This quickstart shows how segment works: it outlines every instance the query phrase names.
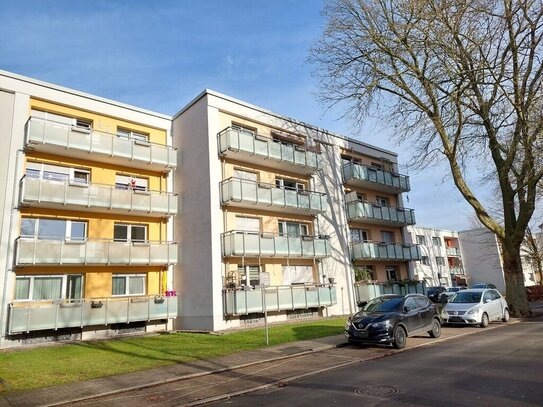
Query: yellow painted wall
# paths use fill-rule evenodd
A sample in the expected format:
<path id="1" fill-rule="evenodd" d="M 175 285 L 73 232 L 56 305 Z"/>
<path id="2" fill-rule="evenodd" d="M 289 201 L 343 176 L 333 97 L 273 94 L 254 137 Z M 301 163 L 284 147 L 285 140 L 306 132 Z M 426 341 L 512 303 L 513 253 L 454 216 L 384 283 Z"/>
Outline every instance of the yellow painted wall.
<path id="1" fill-rule="evenodd" d="M 239 216 L 259 218 L 262 232 L 275 233 L 279 233 L 278 225 L 278 221 L 281 220 L 304 223 L 308 225 L 308 231 L 310 235 L 314 234 L 312 218 L 311 216 L 304 216 L 285 214 L 273 214 L 267 211 L 238 208 L 230 208 L 226 214 L 226 226 L 225 231 L 234 230 L 236 229 L 236 217 Z"/>
<path id="2" fill-rule="evenodd" d="M 363 229 L 368 231 L 368 237 L 370 241 L 382 241 L 381 236 L 381 231 L 389 231 L 394 233 L 394 239 L 395 243 L 403 243 L 401 231 L 401 228 L 397 228 L 384 225 L 377 225 L 367 224 L 360 222 L 349 222 L 349 229 Z"/>
<path id="3" fill-rule="evenodd" d="M 234 259 L 232 258 L 227 260 L 225 264 L 226 270 L 226 275 L 230 272 L 237 272 L 238 265 L 242 264 L 247 265 L 255 266 L 260 264 L 262 272 L 266 272 L 270 274 L 270 285 L 283 285 L 282 265 L 287 265 L 287 261 L 286 259 L 260 259 L 260 263 L 258 258 L 245 258 L 242 263 L 242 258 Z M 317 268 L 312 260 L 290 259 L 288 264 L 292 266 L 298 265 L 303 266 L 313 266 L 313 278 L 316 283 L 318 281 Z"/>
<path id="4" fill-rule="evenodd" d="M 397 268 L 398 279 L 408 279 L 407 267 L 405 263 L 393 262 L 394 261 L 389 262 L 383 261 L 384 262 L 369 261 L 362 260 L 355 262 L 355 266 L 369 265 L 373 266 L 375 277 L 378 282 L 387 282 L 386 270 L 386 266 L 396 266 Z"/>
<path id="5" fill-rule="evenodd" d="M 267 168 L 240 162 L 228 159 L 226 159 L 224 169 L 224 180 L 234 176 L 234 170 L 236 169 L 253 172 L 257 174 L 257 181 L 270 184 L 275 184 L 275 178 L 284 178 L 304 184 L 305 189 L 310 189 L 309 184 L 309 176 L 302 176 L 298 174 L 293 174 L 285 171 L 275 170 L 271 170 Z"/>
<path id="6" fill-rule="evenodd" d="M 371 202 L 376 202 L 377 197 L 388 198 L 390 206 L 398 206 L 397 194 L 388 193 L 369 190 L 358 188 L 345 188 L 345 193 L 354 192 L 354 191 L 365 194 L 366 198 L 366 201 Z"/>
<path id="7" fill-rule="evenodd" d="M 149 141 L 161 144 L 166 144 L 166 129 L 159 129 L 127 121 L 121 118 L 117 118 L 101 115 L 95 113 L 82 110 L 71 107 L 32 98 L 30 100 L 30 108 L 81 119 L 90 120 L 93 124 L 92 126 L 95 130 L 113 134 L 116 134 L 118 126 L 120 127 L 138 132 L 149 134 Z"/>
<path id="8" fill-rule="evenodd" d="M 36 162 L 73 168 L 83 169 L 90 172 L 90 182 L 93 183 L 115 186 L 115 182 L 116 174 L 139 177 L 148 179 L 148 188 L 153 191 L 167 191 L 167 179 L 165 174 L 133 168 L 124 167 L 119 165 L 102 163 L 74 158 L 58 156 L 32 151 L 25 153 L 26 158 L 26 162 Z"/>
<path id="9" fill-rule="evenodd" d="M 113 239 L 113 235 L 114 223 L 126 223 L 148 225 L 147 232 L 147 236 L 148 240 L 166 240 L 166 230 L 167 220 L 134 216 L 125 216 L 113 214 L 81 212 L 42 208 L 21 208 L 21 213 L 23 217 L 37 217 L 87 221 L 87 237 L 90 239 Z"/>
<path id="10" fill-rule="evenodd" d="M 30 275 L 53 275 L 76 274 L 82 274 L 84 282 L 84 298 L 110 297 L 112 290 L 112 278 L 113 274 L 138 274 L 142 273 L 147 275 L 146 288 L 147 295 L 151 295 L 160 294 L 160 277 L 161 273 L 167 273 L 167 269 L 163 269 L 159 266 L 85 266 L 75 267 L 71 266 L 49 267 L 36 267 L 34 266 L 17 269 L 17 276 Z"/>

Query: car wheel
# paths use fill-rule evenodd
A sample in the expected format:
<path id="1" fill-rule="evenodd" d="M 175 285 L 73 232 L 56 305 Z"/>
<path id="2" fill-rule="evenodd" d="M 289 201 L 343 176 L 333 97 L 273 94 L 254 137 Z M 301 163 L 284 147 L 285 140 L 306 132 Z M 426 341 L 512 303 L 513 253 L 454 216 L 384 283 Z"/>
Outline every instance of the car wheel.
<path id="1" fill-rule="evenodd" d="M 439 338 L 441 334 L 441 326 L 440 322 L 436 319 L 434 319 L 432 323 L 432 328 L 430 332 L 429 330 L 429 335 L 433 338 Z"/>
<path id="2" fill-rule="evenodd" d="M 407 336 L 405 329 L 400 326 L 396 326 L 394 329 L 393 336 L 393 340 L 392 344 L 394 348 L 400 349 L 404 348 L 406 344 Z"/>
<path id="3" fill-rule="evenodd" d="M 489 324 L 489 318 L 487 314 L 485 313 L 483 313 L 481 320 L 480 327 L 482 328 L 486 328 Z"/>
<path id="4" fill-rule="evenodd" d="M 502 321 L 504 322 L 508 322 L 510 318 L 510 314 L 508 309 L 506 307 L 504 310 Z"/>

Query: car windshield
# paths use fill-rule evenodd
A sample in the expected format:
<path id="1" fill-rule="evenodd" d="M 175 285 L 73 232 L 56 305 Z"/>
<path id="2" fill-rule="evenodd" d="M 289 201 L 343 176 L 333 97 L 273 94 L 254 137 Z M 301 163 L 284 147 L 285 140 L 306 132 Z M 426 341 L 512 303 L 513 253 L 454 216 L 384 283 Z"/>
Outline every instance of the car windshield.
<path id="1" fill-rule="evenodd" d="M 371 300 L 363 307 L 361 311 L 366 312 L 385 312 L 398 311 L 401 307 L 403 301 L 403 297 L 394 297 L 390 298 L 384 297 L 379 297 Z"/>
<path id="2" fill-rule="evenodd" d="M 453 303 L 479 303 L 481 299 L 482 293 L 483 292 L 473 292 L 459 291 L 452 299 L 450 302 Z"/>

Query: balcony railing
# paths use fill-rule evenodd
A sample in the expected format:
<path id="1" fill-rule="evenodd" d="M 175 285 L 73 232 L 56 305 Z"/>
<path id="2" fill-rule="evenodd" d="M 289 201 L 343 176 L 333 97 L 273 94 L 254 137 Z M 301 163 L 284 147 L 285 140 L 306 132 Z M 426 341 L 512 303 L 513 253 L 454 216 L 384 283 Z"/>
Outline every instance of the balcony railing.
<path id="1" fill-rule="evenodd" d="M 272 312 L 288 310 L 317 308 L 331 306 L 337 303 L 336 291 L 336 287 L 332 285 L 306 284 L 283 286 L 272 286 L 248 290 L 236 289 L 223 289 L 224 315 L 244 315 L 254 313 L 262 313 L 266 310 Z"/>
<path id="2" fill-rule="evenodd" d="M 36 238 L 18 237 L 16 243 L 16 266 L 37 265 L 108 265 L 112 264 L 119 265 L 167 265 L 177 263 L 177 242 L 158 242 L 154 241 L 140 242 L 130 242 L 99 239 L 93 240 L 87 239 L 83 240 L 44 238 Z"/>
<path id="3" fill-rule="evenodd" d="M 376 297 L 387 294 L 392 294 L 405 295 L 415 293 L 426 295 L 426 283 L 422 281 L 417 282 L 411 281 L 407 282 L 403 281 L 390 281 L 392 282 L 381 283 L 377 282 L 361 283 L 355 283 L 355 296 L 358 303 L 367 302 Z"/>
<path id="4" fill-rule="evenodd" d="M 409 177 L 404 175 L 368 166 L 358 163 L 351 162 L 342 166 L 342 172 L 343 180 L 347 185 L 360 186 L 369 189 L 380 191 L 395 193 L 408 192 L 410 189 Z"/>
<path id="5" fill-rule="evenodd" d="M 221 235 L 223 257 L 259 257 L 298 258 L 323 258 L 331 255 L 331 248 L 329 236 L 290 236 L 267 233 L 240 231 L 229 231 Z"/>
<path id="6" fill-rule="evenodd" d="M 320 157 L 320 153 L 308 149 L 294 144 L 276 141 L 268 137 L 262 136 L 247 130 L 234 127 L 229 127 L 218 133 L 219 154 L 226 156 L 232 156 L 239 160 L 248 161 L 252 163 L 274 168 L 285 169 L 291 172 L 303 174 L 310 174 L 315 172 L 321 168 Z"/>
<path id="7" fill-rule="evenodd" d="M 399 226 L 411 225 L 415 224 L 415 219 L 414 210 L 400 207 L 383 206 L 377 203 L 372 203 L 359 200 L 346 203 L 347 215 L 348 220 L 353 221 L 363 221 L 367 223 L 383 224 Z"/>
<path id="8" fill-rule="evenodd" d="M 13 334 L 50 329 L 71 328 L 98 325 L 102 325 L 177 318 L 177 297 L 145 296 L 144 297 L 102 298 L 75 300 L 71 302 L 55 301 L 45 301 L 18 303 L 9 304 L 9 316 L 8 333 Z"/>
<path id="9" fill-rule="evenodd" d="M 325 194 L 306 190 L 298 191 L 286 188 L 277 188 L 275 185 L 236 178 L 230 178 L 220 183 L 221 200 L 222 204 L 232 206 L 249 208 L 254 207 L 277 211 L 284 213 L 301 213 L 316 214 L 325 212 L 328 207 Z"/>
<path id="10" fill-rule="evenodd" d="M 447 256 L 460 256 L 460 249 L 456 247 L 446 247 L 446 252 Z"/>
<path id="11" fill-rule="evenodd" d="M 420 260 L 421 257 L 419 245 L 408 244 L 404 243 L 400 244 L 375 242 L 353 242 L 351 245 L 351 255 L 353 260 L 361 259 L 372 260 L 370 259 L 381 260 Z"/>
<path id="12" fill-rule="evenodd" d="M 89 159 L 104 162 L 114 162 L 119 165 L 158 171 L 163 171 L 175 168 L 177 164 L 177 153 L 175 148 L 165 145 L 121 137 L 114 134 L 46 120 L 32 116 L 27 123 L 25 147 L 40 151 L 49 152 L 66 156 Z"/>
<path id="13" fill-rule="evenodd" d="M 449 270 L 450 274 L 460 275 L 464 275 L 465 273 L 464 268 L 462 267 L 451 267 L 450 265 Z"/>
<path id="14" fill-rule="evenodd" d="M 119 189 L 114 186 L 91 183 L 85 183 L 68 180 L 64 181 L 50 180 L 25 176 L 21 181 L 21 195 L 20 204 L 24 206 L 43 207 L 62 207 L 66 209 L 86 210 L 91 211 L 97 209 L 101 210 L 105 209 L 112 213 L 131 213 L 146 216 L 169 216 L 177 214 L 177 198 L 176 194 L 154 191 L 145 191 L 126 189 Z"/>

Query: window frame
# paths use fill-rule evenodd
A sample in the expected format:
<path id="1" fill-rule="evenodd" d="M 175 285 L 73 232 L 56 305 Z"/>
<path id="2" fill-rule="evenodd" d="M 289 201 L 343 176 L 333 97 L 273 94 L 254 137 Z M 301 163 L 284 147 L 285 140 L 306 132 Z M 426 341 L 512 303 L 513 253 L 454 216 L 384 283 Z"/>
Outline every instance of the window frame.
<path id="1" fill-rule="evenodd" d="M 112 273 L 112 280 L 111 297 L 128 297 L 143 296 L 147 295 L 147 279 L 148 275 L 145 273 Z M 133 293 L 129 292 L 130 290 L 130 278 L 143 278 L 143 293 Z M 113 278 L 125 278 L 125 292 L 122 294 L 113 294 Z"/>
<path id="2" fill-rule="evenodd" d="M 278 219 L 278 235 L 286 237 L 292 237 L 309 236 L 309 224 L 303 222 L 289 221 L 282 219 Z M 290 235 L 288 231 L 288 224 L 292 225 L 296 225 L 298 228 L 298 235 Z"/>
<path id="3" fill-rule="evenodd" d="M 19 234 L 21 238 L 28 238 L 42 240 L 61 240 L 63 239 L 69 241 L 86 241 L 88 237 L 88 221 L 84 220 L 61 219 L 49 218 L 45 218 L 27 217 L 23 216 L 21 219 L 21 223 L 19 229 Z M 39 232 L 39 223 L 44 220 L 51 221 L 64 222 L 64 236 L 60 237 L 54 236 L 44 236 L 40 237 Z M 22 235 L 22 227 L 23 221 L 28 220 L 34 222 L 32 235 Z M 76 237 L 72 236 L 72 228 L 74 223 L 84 225 L 84 233 L 83 237 Z"/>
<path id="4" fill-rule="evenodd" d="M 150 134 L 141 132 L 118 126 L 117 128 L 116 135 L 119 138 L 146 143 L 150 143 Z"/>
<path id="5" fill-rule="evenodd" d="M 115 222 L 113 230 L 113 239 L 115 242 L 138 243 L 148 243 L 148 226 L 150 225 L 144 224 L 137 224 L 127 223 Z M 144 239 L 142 240 L 138 239 L 134 240 L 132 238 L 132 228 L 144 228 Z M 118 227 L 126 227 L 126 238 L 119 238 L 115 237 L 115 229 Z"/>
<path id="6" fill-rule="evenodd" d="M 13 289 L 14 290 L 13 297 L 14 302 L 43 301 L 49 301 L 60 300 L 65 301 L 70 300 L 70 301 L 82 299 L 84 298 L 84 285 L 85 283 L 84 274 L 48 274 L 46 275 L 19 275 L 15 277 L 15 283 Z M 33 293 L 35 280 L 40 279 L 45 279 L 48 278 L 61 278 L 61 285 L 60 290 L 61 294 L 61 298 L 39 299 L 33 299 Z M 68 296 L 68 277 L 81 277 L 81 289 L 79 294 L 79 298 Z M 30 279 L 27 298 L 15 298 L 17 280 L 21 280 L 24 279 Z"/>

